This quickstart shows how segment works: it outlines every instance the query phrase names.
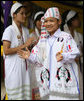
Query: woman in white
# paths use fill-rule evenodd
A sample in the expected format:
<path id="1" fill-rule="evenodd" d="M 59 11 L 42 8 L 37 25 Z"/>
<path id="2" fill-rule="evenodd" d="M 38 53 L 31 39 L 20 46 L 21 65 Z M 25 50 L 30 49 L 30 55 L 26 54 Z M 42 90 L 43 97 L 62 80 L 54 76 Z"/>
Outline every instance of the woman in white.
<path id="1" fill-rule="evenodd" d="M 78 69 L 77 65 L 74 60 L 80 53 L 78 49 L 76 44 L 71 35 L 65 32 L 61 31 L 59 27 L 60 27 L 61 22 L 60 15 L 58 8 L 54 7 L 48 9 L 42 18 L 42 30 L 41 34 L 42 34 L 38 43 L 33 49 L 31 54 L 28 52 L 23 51 L 19 51 L 18 54 L 23 58 L 30 58 L 28 59 L 34 63 L 38 66 L 38 69 L 36 69 L 36 75 L 39 88 L 40 94 L 41 99 L 50 100 L 75 100 L 79 99 L 80 90 L 79 89 L 79 80 Z M 34 69 L 36 67 L 35 65 Z"/>
<path id="2" fill-rule="evenodd" d="M 17 2 L 14 4 L 13 5 L 11 9 L 12 25 L 8 26 L 5 30 L 3 34 L 2 40 L 3 42 L 4 57 L 5 63 L 5 83 L 6 91 L 8 95 L 8 100 L 26 100 L 30 99 L 30 82 L 29 71 L 27 66 L 27 62 L 26 59 L 22 59 L 17 55 L 17 51 L 21 49 L 24 49 L 30 45 L 34 39 L 35 38 L 30 38 L 28 41 L 29 36 L 29 32 L 27 28 L 25 28 L 22 24 L 25 22 L 26 18 L 26 12 L 25 7 L 21 4 Z"/>
<path id="3" fill-rule="evenodd" d="M 79 68 L 79 76 L 80 84 L 79 82 L 80 86 L 80 99 L 83 99 L 83 35 L 81 33 L 77 32 L 77 30 L 76 29 L 81 27 L 81 21 L 80 23 L 79 13 L 77 13 L 77 12 L 73 10 L 68 10 L 70 11 L 65 11 L 63 14 L 63 16 L 65 16 L 63 30 L 64 31 L 71 34 L 75 41 L 79 50 L 80 50 L 80 57 L 79 57 L 75 59 L 77 64 L 78 64 Z M 66 13 L 66 17 L 65 14 L 65 12 Z"/>
<path id="4" fill-rule="evenodd" d="M 30 33 L 30 37 L 35 37 L 37 39 L 37 41 L 39 40 L 41 34 L 41 24 L 43 23 L 41 22 L 41 18 L 44 15 L 44 12 L 42 11 L 37 12 L 34 17 L 34 31 L 32 33 Z M 35 43 L 32 43 L 32 45 L 29 48 L 31 51 L 35 44 Z M 36 43 L 38 43 L 36 42 Z M 36 41 L 36 40 L 35 41 Z"/>
<path id="5" fill-rule="evenodd" d="M 35 25 L 34 33 L 33 31 L 30 35 L 31 38 L 33 36 L 37 38 L 37 40 L 40 36 L 41 32 L 41 18 L 44 14 L 44 12 L 42 11 L 40 11 L 36 13 L 34 17 L 34 27 Z"/>
<path id="6" fill-rule="evenodd" d="M 82 34 L 76 31 L 76 29 L 81 27 L 81 23 L 80 20 L 79 15 L 76 11 L 72 10 L 68 10 L 70 11 L 64 11 L 67 12 L 65 19 L 64 18 L 65 22 L 64 20 L 65 23 L 63 27 L 63 31 L 64 31 L 71 34 L 74 39 L 76 42 L 78 49 L 79 47 L 80 53 L 80 57 L 78 62 L 77 60 L 77 64 L 79 62 L 81 72 L 83 72 L 83 38 Z"/>

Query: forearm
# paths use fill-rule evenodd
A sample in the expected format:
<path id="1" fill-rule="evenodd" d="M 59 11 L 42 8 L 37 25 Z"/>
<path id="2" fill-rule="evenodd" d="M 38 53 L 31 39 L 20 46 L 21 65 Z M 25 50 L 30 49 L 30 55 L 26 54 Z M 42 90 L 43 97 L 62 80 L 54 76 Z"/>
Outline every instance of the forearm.
<path id="1" fill-rule="evenodd" d="M 20 45 L 20 46 L 13 48 L 7 48 L 3 46 L 4 52 L 5 55 L 9 55 L 16 54 L 18 50 L 19 51 L 21 49 L 23 49 L 27 46 L 23 45 Z"/>

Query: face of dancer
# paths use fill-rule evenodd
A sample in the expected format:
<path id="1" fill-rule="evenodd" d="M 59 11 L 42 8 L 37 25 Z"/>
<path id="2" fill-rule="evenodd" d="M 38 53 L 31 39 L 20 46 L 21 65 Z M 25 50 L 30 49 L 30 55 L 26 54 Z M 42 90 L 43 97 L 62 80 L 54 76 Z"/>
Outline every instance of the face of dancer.
<path id="1" fill-rule="evenodd" d="M 55 32 L 59 27 L 61 23 L 61 20 L 55 19 L 57 18 L 49 17 L 47 19 L 46 17 L 44 24 L 47 30 L 50 34 L 51 35 L 53 35 Z"/>
<path id="2" fill-rule="evenodd" d="M 41 20 L 37 20 L 36 22 L 36 26 L 39 31 L 41 31 L 41 24 L 42 24 Z"/>
<path id="3" fill-rule="evenodd" d="M 27 18 L 26 14 L 26 10 L 23 6 L 18 13 L 13 15 L 14 16 L 14 20 L 18 22 L 23 23 L 26 21 L 26 16 Z"/>
<path id="4" fill-rule="evenodd" d="M 72 22 L 72 26 L 75 28 L 77 28 L 81 27 L 81 22 L 79 18 L 80 17 L 76 17 Z"/>

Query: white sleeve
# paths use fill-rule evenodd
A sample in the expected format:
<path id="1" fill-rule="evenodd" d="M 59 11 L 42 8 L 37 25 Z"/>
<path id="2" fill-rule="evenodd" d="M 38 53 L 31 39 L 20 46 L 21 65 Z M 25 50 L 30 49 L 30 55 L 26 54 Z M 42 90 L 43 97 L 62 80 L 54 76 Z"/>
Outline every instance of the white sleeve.
<path id="1" fill-rule="evenodd" d="M 36 46 L 34 46 L 28 59 L 30 61 L 34 63 L 38 61 L 37 58 L 37 56 L 38 52 L 37 54 L 38 50 Z"/>
<path id="2" fill-rule="evenodd" d="M 73 36 L 69 35 L 66 40 L 64 44 L 64 50 L 62 54 L 63 56 L 63 60 L 60 62 L 65 63 L 71 63 L 76 57 L 80 55 L 79 49 L 77 48 L 77 44 L 76 43 L 72 37 Z"/>
<path id="3" fill-rule="evenodd" d="M 35 46 L 34 47 L 32 50 L 30 55 L 28 59 L 29 61 L 40 66 L 42 66 L 42 63 L 40 55 L 39 57 L 40 53 L 38 46 L 37 45 Z"/>
<path id="4" fill-rule="evenodd" d="M 11 29 L 8 28 L 6 29 L 5 30 L 2 37 L 2 42 L 3 40 L 10 41 L 11 43 L 12 39 L 12 33 Z"/>

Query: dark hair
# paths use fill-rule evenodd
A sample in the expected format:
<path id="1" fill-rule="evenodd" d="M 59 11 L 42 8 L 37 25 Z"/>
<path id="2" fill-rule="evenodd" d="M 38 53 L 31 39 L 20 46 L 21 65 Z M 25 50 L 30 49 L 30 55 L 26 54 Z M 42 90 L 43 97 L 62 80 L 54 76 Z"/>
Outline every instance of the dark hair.
<path id="1" fill-rule="evenodd" d="M 17 14 L 21 9 L 22 8 L 26 8 L 26 6 L 22 6 L 18 8 L 14 13 L 15 14 Z"/>
<path id="2" fill-rule="evenodd" d="M 66 17 L 70 10 L 65 11 L 61 16 L 62 18 L 62 22 L 60 27 L 63 32 L 64 30 L 63 26 L 65 25 L 65 21 Z"/>
<path id="3" fill-rule="evenodd" d="M 41 15 L 38 15 L 34 22 L 35 27 L 36 26 L 36 22 L 39 20 L 41 20 L 41 17 L 45 15 L 43 14 L 39 14 Z"/>

